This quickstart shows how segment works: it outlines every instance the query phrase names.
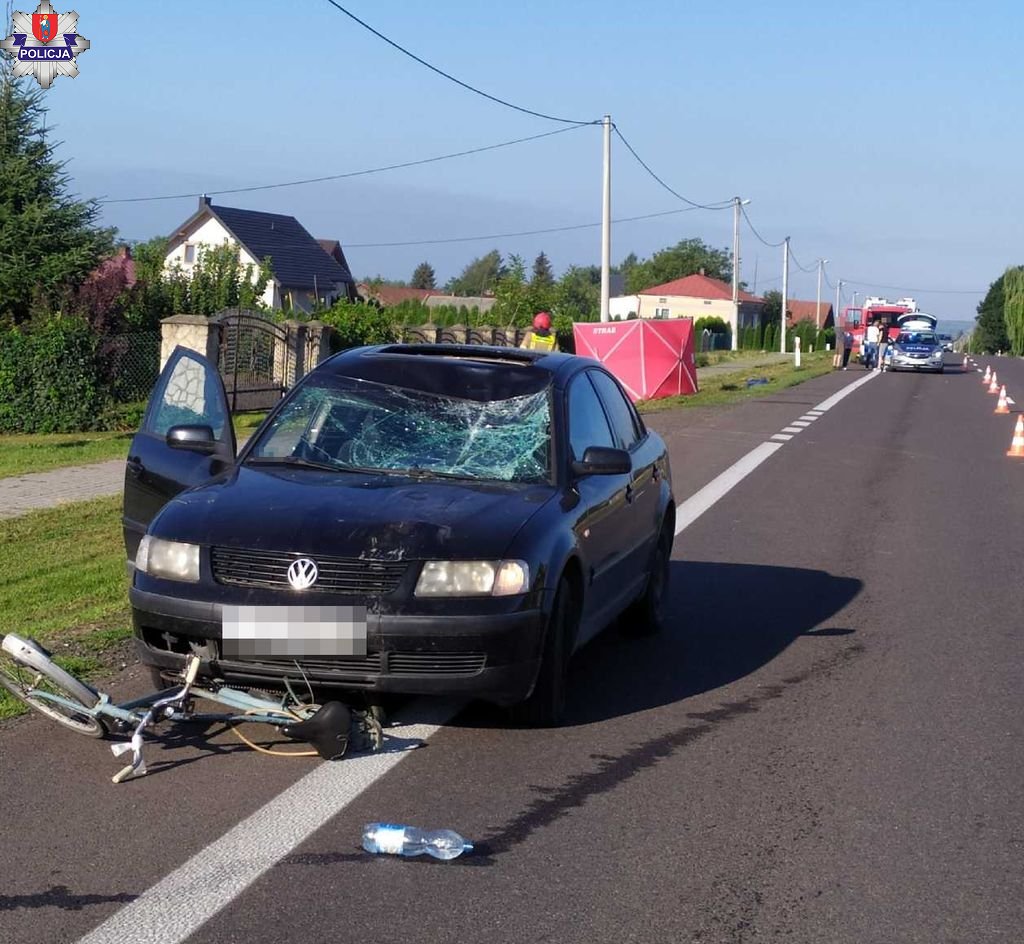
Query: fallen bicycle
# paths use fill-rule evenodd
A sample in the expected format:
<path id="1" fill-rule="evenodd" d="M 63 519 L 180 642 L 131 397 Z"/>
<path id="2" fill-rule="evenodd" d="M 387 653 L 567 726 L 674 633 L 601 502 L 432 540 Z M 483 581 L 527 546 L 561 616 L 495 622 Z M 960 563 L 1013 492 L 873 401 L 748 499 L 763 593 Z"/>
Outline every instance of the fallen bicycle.
<path id="1" fill-rule="evenodd" d="M 294 756 L 319 756 L 326 760 L 338 760 L 348 752 L 380 751 L 384 738 L 380 712 L 373 708 L 357 709 L 334 700 L 319 704 L 299 698 L 286 680 L 286 693 L 279 701 L 214 682 L 196 683 L 201 658 L 189 656 L 182 674 L 182 684 L 116 705 L 106 693 L 93 688 L 56 664 L 49 652 L 36 642 L 8 633 L 0 645 L 0 685 L 29 707 L 74 732 L 94 738 L 130 734 L 130 741 L 110 745 L 115 757 L 131 752 L 131 762 L 111 778 L 115 784 L 147 773 L 142 751 L 144 733 L 159 722 L 220 722 L 229 725 L 247 745 L 259 751 Z M 315 750 L 305 752 L 279 752 L 259 747 L 239 732 L 237 726 L 244 723 L 268 724 L 289 739 L 307 743 Z M 197 699 L 223 705 L 228 712 L 201 712 L 194 710 Z"/>

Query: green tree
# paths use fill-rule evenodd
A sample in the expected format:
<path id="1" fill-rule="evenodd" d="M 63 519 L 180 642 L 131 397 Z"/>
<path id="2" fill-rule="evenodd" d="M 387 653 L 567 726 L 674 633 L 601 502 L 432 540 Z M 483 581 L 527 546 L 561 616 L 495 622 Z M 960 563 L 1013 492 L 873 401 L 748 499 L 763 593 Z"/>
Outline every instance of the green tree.
<path id="1" fill-rule="evenodd" d="M 727 250 L 714 249 L 697 237 L 682 240 L 674 246 L 656 252 L 651 259 L 642 261 L 626 269 L 624 261 L 622 269 L 626 277 L 626 291 L 631 294 L 652 286 L 671 281 L 704 271 L 707 276 L 729 282 L 732 277 L 731 252 Z"/>
<path id="2" fill-rule="evenodd" d="M 1024 266 L 1009 267 L 1004 274 L 1004 305 L 1003 316 L 1011 354 L 1018 356 L 1024 355 Z"/>
<path id="3" fill-rule="evenodd" d="M 541 251 L 534 261 L 531 284 L 537 287 L 551 287 L 555 282 L 552 268 L 549 260 L 545 253 Z"/>
<path id="4" fill-rule="evenodd" d="M 976 327 L 973 333 L 972 345 L 973 351 L 991 353 L 1008 350 L 1010 346 L 1004 314 L 1004 276 L 1002 275 L 991 284 L 985 297 L 977 308 Z"/>
<path id="5" fill-rule="evenodd" d="M 450 280 L 446 287 L 451 294 L 477 296 L 483 295 L 494 290 L 498 282 L 509 271 L 503 264 L 501 255 L 496 249 L 483 256 L 476 258 L 465 267 L 460 275 Z"/>
<path id="6" fill-rule="evenodd" d="M 599 320 L 600 296 L 600 269 L 595 266 L 582 267 L 570 266 L 556 285 L 556 299 L 553 304 L 557 311 L 578 322 Z"/>
<path id="7" fill-rule="evenodd" d="M 225 308 L 261 309 L 266 307 L 260 300 L 271 277 L 270 260 L 265 258 L 257 270 L 250 264 L 242 265 L 237 247 L 229 243 L 200 249 L 195 263 L 189 272 L 178 265 L 163 276 L 164 290 L 168 293 L 171 311 L 178 313 L 212 316 Z"/>
<path id="8" fill-rule="evenodd" d="M 428 262 L 424 261 L 419 264 L 414 271 L 410 283 L 411 287 L 421 289 L 436 289 L 436 276 L 434 268 Z"/>
<path id="9" fill-rule="evenodd" d="M 69 193 L 70 177 L 64 170 L 66 162 L 55 159 L 58 143 L 50 142 L 45 124 L 44 92 L 30 79 L 16 79 L 13 74 L 14 59 L 0 53 L 0 322 L 19 324 L 29 319 L 35 298 L 43 309 L 52 306 L 63 291 L 80 283 L 113 248 L 114 230 L 98 227 L 99 207 L 95 200 L 76 200 Z"/>
<path id="10" fill-rule="evenodd" d="M 782 293 L 777 290 L 771 290 L 763 294 L 764 304 L 761 315 L 761 321 L 762 325 L 766 326 L 770 324 L 774 325 L 778 325 L 781 319 L 782 301 Z"/>
<path id="11" fill-rule="evenodd" d="M 499 324 L 527 326 L 539 311 L 552 311 L 558 298 L 558 291 L 554 285 L 536 285 L 526 280 L 526 270 L 524 260 L 517 255 L 511 255 L 505 273 L 498 281 L 494 290 L 496 301 L 490 313 L 492 320 Z"/>

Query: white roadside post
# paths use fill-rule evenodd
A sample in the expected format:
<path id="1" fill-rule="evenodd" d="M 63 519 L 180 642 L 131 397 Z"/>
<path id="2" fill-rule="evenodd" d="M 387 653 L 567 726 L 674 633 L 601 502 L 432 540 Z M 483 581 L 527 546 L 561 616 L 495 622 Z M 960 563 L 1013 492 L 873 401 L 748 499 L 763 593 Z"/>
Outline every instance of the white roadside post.
<path id="1" fill-rule="evenodd" d="M 794 366 L 798 368 L 801 366 L 801 340 L 799 336 L 794 336 Z"/>

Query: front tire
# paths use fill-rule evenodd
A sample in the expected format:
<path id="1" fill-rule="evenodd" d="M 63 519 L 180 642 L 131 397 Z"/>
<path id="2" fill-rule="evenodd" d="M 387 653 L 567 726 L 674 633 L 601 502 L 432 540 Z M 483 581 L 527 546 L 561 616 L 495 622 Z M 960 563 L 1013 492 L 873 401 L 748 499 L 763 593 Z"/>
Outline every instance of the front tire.
<path id="1" fill-rule="evenodd" d="M 624 633 L 630 636 L 639 637 L 656 635 L 664 629 L 667 621 L 666 600 L 669 581 L 670 561 L 674 535 L 670 522 L 665 520 L 652 556 L 645 592 L 625 612 L 621 620 L 621 625 Z"/>
<path id="2" fill-rule="evenodd" d="M 509 709 L 509 717 L 513 724 L 526 727 L 553 727 L 560 723 L 564 715 L 566 697 L 568 664 L 574 637 L 577 609 L 570 582 L 563 576 L 558 588 L 545 634 L 541 663 L 533 690 L 528 698 Z"/>
<path id="3" fill-rule="evenodd" d="M 91 691 L 72 675 L 51 662 L 45 651 L 38 647 L 41 655 L 31 667 L 5 650 L 0 650 L 0 686 L 29 708 L 77 734 L 102 739 L 108 731 L 102 721 L 90 714 L 88 709 L 96 704 L 96 699 Z M 72 705 L 66 706 L 38 696 L 39 691 L 61 697 Z"/>

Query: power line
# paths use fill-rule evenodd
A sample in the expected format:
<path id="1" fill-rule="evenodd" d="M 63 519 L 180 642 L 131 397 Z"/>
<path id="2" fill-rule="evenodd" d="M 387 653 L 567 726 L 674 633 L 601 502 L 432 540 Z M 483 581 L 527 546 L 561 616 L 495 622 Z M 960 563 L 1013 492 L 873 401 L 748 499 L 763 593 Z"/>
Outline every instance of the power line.
<path id="1" fill-rule="evenodd" d="M 789 256 L 791 261 L 795 264 L 797 268 L 806 273 L 810 273 L 816 270 L 817 266 L 805 267 L 799 263 L 794 254 L 792 248 L 790 248 Z"/>
<path id="2" fill-rule="evenodd" d="M 914 292 L 922 294 L 934 294 L 973 295 L 984 294 L 986 290 L 957 290 L 922 288 L 915 288 L 904 286 L 883 285 L 879 283 L 875 283 L 854 279 L 848 279 L 843 281 L 847 284 L 857 284 L 873 288 L 877 288 L 898 291 Z"/>
<path id="3" fill-rule="evenodd" d="M 658 182 L 665 190 L 694 209 L 721 210 L 730 208 L 733 204 L 733 200 L 721 201 L 715 204 L 700 204 L 682 195 L 672 188 L 660 177 L 653 171 L 624 137 L 617 125 L 613 125 L 616 134 L 632 155 L 654 180 Z"/>
<path id="4" fill-rule="evenodd" d="M 210 191 L 205 191 L 205 195 L 220 195 L 258 191 L 332 181 L 423 165 L 498 149 L 518 144 L 529 142 L 575 130 L 584 125 L 575 125 L 568 127 L 499 143 L 427 158 L 393 164 L 374 168 L 279 183 Z M 200 193 L 193 192 L 158 196 L 106 199 L 97 201 L 101 204 L 147 202 L 199 197 Z"/>
<path id="5" fill-rule="evenodd" d="M 603 224 L 595 222 L 527 231 L 471 236 L 408 241 L 375 243 L 345 243 L 345 249 L 370 248 L 385 248 L 443 244 L 501 239 L 558 233 L 598 227 Z M 688 212 L 693 212 L 694 207 L 683 208 L 629 217 L 614 219 L 612 223 L 625 223 L 645 220 Z"/>
<path id="6" fill-rule="evenodd" d="M 332 6 L 371 33 L 405 55 L 439 75 L 474 93 L 494 102 L 523 113 L 549 120 L 574 125 L 600 124 L 600 119 L 580 121 L 562 118 L 519 106 L 483 91 L 461 80 L 433 65 L 386 36 L 353 14 L 334 0 L 327 0 Z"/>
<path id="7" fill-rule="evenodd" d="M 751 221 L 744 206 L 741 203 L 741 211 L 749 227 L 755 236 L 761 243 L 770 248 L 777 248 L 783 246 L 785 240 L 776 243 L 770 242 L 764 239 L 754 226 Z"/>

